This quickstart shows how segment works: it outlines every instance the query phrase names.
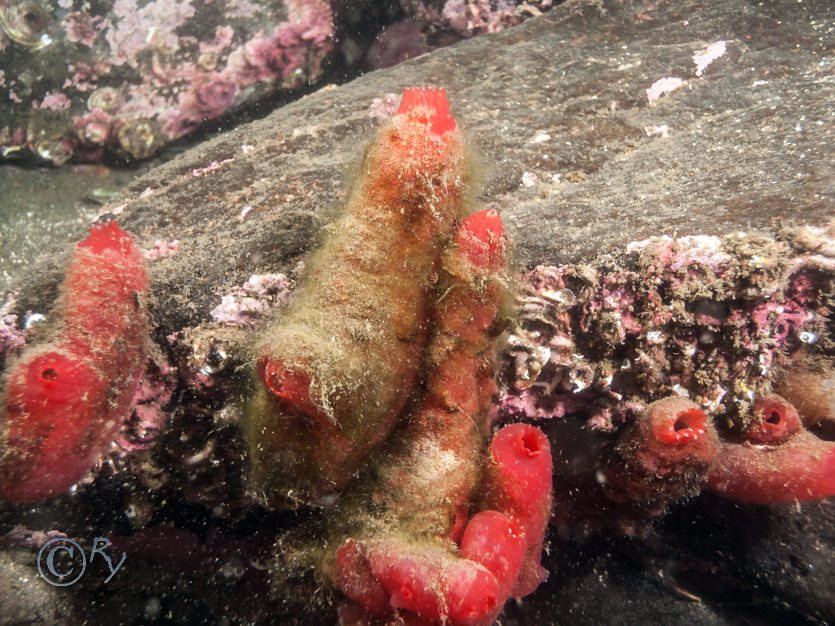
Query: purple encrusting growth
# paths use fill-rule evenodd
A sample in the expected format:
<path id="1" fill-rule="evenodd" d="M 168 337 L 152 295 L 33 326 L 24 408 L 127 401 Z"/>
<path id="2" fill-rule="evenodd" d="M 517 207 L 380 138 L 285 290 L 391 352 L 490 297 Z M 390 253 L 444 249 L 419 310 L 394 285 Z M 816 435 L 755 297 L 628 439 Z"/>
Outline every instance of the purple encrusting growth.
<path id="1" fill-rule="evenodd" d="M 774 371 L 808 350 L 831 350 L 832 299 L 835 282 L 835 260 L 820 242 L 831 237 L 831 232 L 812 233 L 807 230 L 782 233 L 780 240 L 742 233 L 727 236 L 655 237 L 628 245 L 625 254 L 604 258 L 593 265 L 538 266 L 521 279 L 518 323 L 509 340 L 505 390 L 497 409 L 497 419 L 552 418 L 572 413 L 584 416 L 595 430 L 613 430 L 640 411 L 642 404 L 671 395 L 683 395 L 703 406 L 715 418 L 724 418 L 726 425 L 745 419 L 750 402 L 770 391 Z"/>
<path id="2" fill-rule="evenodd" d="M 177 384 L 176 370 L 167 363 L 162 363 L 147 370 L 133 395 L 131 416 L 125 423 L 116 442 L 117 447 L 126 453 L 148 449 L 156 442 L 167 423 L 167 412 Z"/>
<path id="3" fill-rule="evenodd" d="M 39 549 L 48 542 L 58 538 L 67 538 L 66 533 L 58 530 L 50 530 L 46 531 L 38 530 L 32 530 L 21 524 L 16 524 L 13 528 L 4 534 L 0 535 L 0 547 L 18 547 L 35 549 Z"/>
<path id="4" fill-rule="evenodd" d="M 25 343 L 24 331 L 17 328 L 17 315 L 11 313 L 15 303 L 13 296 L 9 295 L 0 307 L 0 359 L 5 359 L 5 355 L 10 352 L 17 350 L 23 347 Z"/>
<path id="5" fill-rule="evenodd" d="M 92 10 L 77 0 L 68 0 L 50 11 L 28 2 L 29 20 L 20 21 L 18 2 L 0 9 L 4 14 L 3 28 L 7 36 L 12 27 L 16 36 L 6 50 L 0 44 L 0 57 L 14 52 L 31 56 L 30 64 L 52 64 L 55 69 L 34 87 L 21 77 L 0 74 L 0 102 L 7 99 L 9 114 L 0 117 L 0 153 L 16 157 L 30 153 L 58 165 L 73 157 L 81 161 L 96 161 L 108 154 L 146 159 L 167 143 L 241 104 L 279 89 L 296 89 L 319 77 L 322 62 L 333 50 L 332 10 L 326 0 L 230 1 L 221 4 L 188 0 L 117 0 Z"/>
<path id="6" fill-rule="evenodd" d="M 553 0 L 537 0 L 531 1 L 509 0 L 437 0 L 417 3 L 410 9 L 414 18 L 421 22 L 431 24 L 435 29 L 450 30 L 462 37 L 470 37 L 481 34 L 497 32 L 521 22 L 530 17 L 536 16 L 551 8 Z M 408 3 L 402 4 L 409 10 Z"/>
<path id="7" fill-rule="evenodd" d="M 242 286 L 231 289 L 228 293 L 221 295 L 221 303 L 209 313 L 214 320 L 225 324 L 253 326 L 260 320 L 267 318 L 272 312 L 274 307 L 287 303 L 292 294 L 292 287 L 291 282 L 283 273 L 252 275 Z"/>

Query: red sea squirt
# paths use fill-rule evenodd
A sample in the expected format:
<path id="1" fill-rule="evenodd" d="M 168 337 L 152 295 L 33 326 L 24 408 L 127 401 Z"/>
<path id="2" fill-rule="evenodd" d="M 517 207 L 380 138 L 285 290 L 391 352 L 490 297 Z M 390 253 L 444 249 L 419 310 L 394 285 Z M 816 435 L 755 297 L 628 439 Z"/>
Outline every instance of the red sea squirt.
<path id="1" fill-rule="evenodd" d="M 127 416 L 132 396 L 145 365 L 148 343 L 148 317 L 145 303 L 148 281 L 143 256 L 132 238 L 114 222 L 92 226 L 89 237 L 78 244 L 67 273 L 56 315 L 60 318 L 57 334 L 49 343 L 29 347 L 8 369 L 0 416 L 0 435 L 3 453 L 0 459 L 0 496 L 13 501 L 35 501 L 59 495 L 80 479 L 106 451 Z"/>
<path id="2" fill-rule="evenodd" d="M 745 433 L 745 438 L 755 444 L 778 444 L 788 440 L 803 428 L 800 417 L 794 406 L 775 393 L 758 399 L 752 406 L 752 412 L 754 419 L 749 425 Z"/>
<path id="3" fill-rule="evenodd" d="M 539 562 L 551 505 L 552 461 L 547 437 L 534 426 L 522 424 L 508 426 L 496 433 L 487 458 L 482 447 L 491 397 L 495 391 L 493 357 L 501 323 L 506 273 L 506 243 L 502 224 L 497 211 L 487 210 L 463 219 L 443 260 L 442 297 L 437 299 L 432 315 L 437 325 L 427 347 L 428 374 L 424 398 L 409 417 L 403 439 L 392 446 L 390 456 L 375 468 L 380 479 L 362 501 L 375 503 L 363 530 L 354 530 L 336 551 L 330 577 L 352 602 L 339 609 L 343 624 L 393 623 L 395 619 L 417 624 L 492 624 L 510 596 L 520 597 L 533 591 L 546 575 Z M 480 489 L 477 484 L 485 457 L 489 465 Z M 478 512 L 467 520 L 470 508 Z"/>
<path id="4" fill-rule="evenodd" d="M 507 514 L 493 510 L 487 510 L 477 514 L 469 521 L 461 539 L 461 553 L 464 558 L 480 563 L 494 575 L 497 583 L 496 595 L 502 602 L 510 597 L 515 583 L 525 561 L 528 550 L 528 538 Z M 543 501 L 542 509 L 547 510 L 547 504 Z"/>
<path id="5" fill-rule="evenodd" d="M 406 434 L 388 462 L 384 460 L 377 470 L 385 479 L 369 498 L 384 503 L 387 530 L 381 530 L 376 522 L 357 537 L 347 540 L 335 551 L 335 581 L 356 606 L 342 608 L 343 623 L 372 624 L 371 616 L 389 618 L 394 611 L 426 624 L 442 623 L 457 624 L 490 623 L 509 595 L 510 579 L 515 580 L 523 557 L 518 553 L 512 571 L 504 572 L 504 587 L 489 565 L 497 565 L 478 545 L 491 543 L 492 554 L 509 552 L 493 543 L 497 538 L 476 515 L 461 532 L 454 528 L 466 523 L 467 502 L 477 480 L 484 421 L 494 389 L 492 357 L 495 347 L 496 327 L 503 299 L 506 245 L 502 224 L 496 211 L 484 211 L 462 220 L 443 263 L 448 288 L 432 313 L 437 325 L 426 352 L 432 365 L 423 401 L 409 420 Z M 463 532 L 471 548 L 459 553 L 452 540 Z M 523 554 L 527 544 L 517 544 L 517 551 Z"/>
<path id="6" fill-rule="evenodd" d="M 341 592 L 340 624 L 351 625 L 389 623 L 468 625 L 493 623 L 509 597 L 529 594 L 546 575 L 539 562 L 551 504 L 551 455 L 546 436 L 530 424 L 500 430 L 487 460 L 488 417 L 495 390 L 496 347 L 507 322 L 508 291 L 507 242 L 499 213 L 487 210 L 463 217 L 467 170 L 462 139 L 442 89 L 407 89 L 395 116 L 370 145 L 343 210 L 310 260 L 292 303 L 263 333 L 253 349 L 254 391 L 241 422 L 249 445 L 252 483 L 271 507 L 329 502 L 320 498 L 339 490 L 340 502 L 321 539 L 277 542 L 276 578 L 294 577 L 299 563 L 316 563 L 320 582 Z M 494 472 L 483 473 L 485 462 L 493 462 Z"/>
<path id="7" fill-rule="evenodd" d="M 490 446 L 490 454 L 486 480 L 488 487 L 487 506 L 506 514 L 524 536 L 526 543 L 526 552 L 511 591 L 512 597 L 522 597 L 531 593 L 547 578 L 547 571 L 540 565 L 540 561 L 546 528 L 551 517 L 552 495 L 551 491 L 553 464 L 550 445 L 544 433 L 533 425 L 520 423 L 507 426 L 497 432 Z M 503 532 L 491 528 L 492 537 L 498 542 L 508 542 Z"/>
<path id="8" fill-rule="evenodd" d="M 466 177 L 463 141 L 442 89 L 406 89 L 396 115 L 367 148 L 360 171 L 342 211 L 320 247 L 311 256 L 293 302 L 264 332 L 255 349 L 255 387 L 242 423 L 249 444 L 252 480 L 271 506 L 294 506 L 315 501 L 346 486 L 392 430 L 415 384 L 430 324 L 428 319 L 433 280 L 439 269 L 441 254 L 460 212 Z"/>
<path id="9" fill-rule="evenodd" d="M 420 617 L 428 623 L 468 624 L 490 613 L 496 607 L 498 586 L 495 578 L 487 568 L 472 560 L 450 558 L 443 548 L 424 547 L 419 551 L 412 551 L 405 545 L 382 543 L 370 546 L 368 556 L 371 572 L 387 592 L 390 609 L 407 611 Z"/>
<path id="10" fill-rule="evenodd" d="M 671 396 L 651 402 L 622 434 L 605 456 L 600 467 L 604 479 L 604 491 L 611 500 L 641 509 L 652 516 L 660 513 L 668 504 L 694 496 L 700 492 L 705 483 L 708 470 L 715 461 L 720 445 L 718 435 L 708 415 L 702 408 L 686 398 Z"/>
<path id="11" fill-rule="evenodd" d="M 835 443 L 821 439 L 804 428 L 794 407 L 780 396 L 773 394 L 757 400 L 752 407 L 753 422 L 746 432 L 746 441 L 740 444 L 728 443 L 722 445 L 719 455 L 708 476 L 708 487 L 726 497 L 744 502 L 764 504 L 813 500 L 835 495 Z"/>
<path id="12" fill-rule="evenodd" d="M 90 427 L 104 398 L 105 385 L 99 375 L 80 358 L 72 354 L 53 350 L 39 354 L 19 364 L 7 382 L 5 398 L 6 452 L 2 465 L 3 473 L 0 495 L 7 499 L 19 501 L 33 501 L 53 496 L 69 487 L 91 466 L 95 459 L 89 459 L 90 449 L 80 450 L 86 433 Z"/>

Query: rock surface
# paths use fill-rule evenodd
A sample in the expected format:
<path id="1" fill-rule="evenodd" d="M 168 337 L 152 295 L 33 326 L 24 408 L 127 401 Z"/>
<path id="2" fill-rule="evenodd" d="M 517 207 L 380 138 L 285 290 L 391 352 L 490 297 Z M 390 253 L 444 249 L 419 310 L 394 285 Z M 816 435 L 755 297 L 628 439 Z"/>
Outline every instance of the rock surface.
<path id="1" fill-rule="evenodd" d="M 831 55 L 833 8 L 827 3 L 773 3 L 757 8 L 743 2 L 715 2 L 694 8 L 687 3 L 637 4 L 570 2 L 543 16 L 498 34 L 469 40 L 388 70 L 371 73 L 340 87 L 327 87 L 254 122 L 198 146 L 133 182 L 127 193 L 104 210 L 119 214 L 120 224 L 144 241 L 179 239 L 181 252 L 153 266 L 160 324 L 169 329 L 203 320 L 215 303 L 211 292 L 242 283 L 250 274 L 289 269 L 308 248 L 344 192 L 348 172 L 378 123 L 369 108 L 373 100 L 411 85 L 442 85 L 484 163 L 478 203 L 499 208 L 516 245 L 520 265 L 577 261 L 654 234 L 715 234 L 737 229 L 770 228 L 786 220 L 822 224 L 831 213 L 835 191 L 832 112 Z M 693 54 L 721 40 L 727 50 L 698 76 Z M 682 87 L 649 103 L 646 90 L 660 78 L 677 76 L 684 80 Z"/>

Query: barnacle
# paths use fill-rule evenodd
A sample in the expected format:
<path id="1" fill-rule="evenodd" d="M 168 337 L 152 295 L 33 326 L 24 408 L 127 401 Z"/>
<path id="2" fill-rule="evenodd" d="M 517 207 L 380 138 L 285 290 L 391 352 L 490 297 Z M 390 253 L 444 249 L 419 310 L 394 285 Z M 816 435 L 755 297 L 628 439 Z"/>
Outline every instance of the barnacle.
<path id="1" fill-rule="evenodd" d="M 113 113 L 120 107 L 124 99 L 121 90 L 110 86 L 105 86 L 94 90 L 87 99 L 87 106 L 90 111 L 100 109 L 107 113 Z"/>
<path id="2" fill-rule="evenodd" d="M 48 46 L 53 42 L 54 22 L 48 10 L 39 3 L 33 0 L 22 0 L 21 2 L 15 3 L 0 9 L 0 27 L 9 39 L 20 45 L 33 50 L 39 50 Z"/>
<path id="3" fill-rule="evenodd" d="M 129 155 L 138 159 L 144 159 L 151 156 L 164 145 L 165 141 L 160 126 L 154 119 L 135 119 L 126 121 L 117 131 L 117 141 L 121 148 Z"/>

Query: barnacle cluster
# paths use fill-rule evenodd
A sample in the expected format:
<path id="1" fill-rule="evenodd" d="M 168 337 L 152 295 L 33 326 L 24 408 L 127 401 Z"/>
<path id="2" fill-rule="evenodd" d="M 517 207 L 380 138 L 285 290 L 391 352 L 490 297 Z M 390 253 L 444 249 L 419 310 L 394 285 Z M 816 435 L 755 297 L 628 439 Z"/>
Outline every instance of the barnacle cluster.
<path id="1" fill-rule="evenodd" d="M 519 316 L 509 342 L 505 393 L 499 414 L 532 418 L 562 417 L 568 413 L 582 413 L 595 429 L 612 430 L 629 420 L 633 402 L 646 402 L 672 395 L 684 395 L 708 410 L 723 429 L 745 420 L 752 401 L 771 390 L 776 373 L 807 352 L 831 356 L 831 314 L 835 259 L 771 237 L 742 233 L 726 236 L 658 237 L 630 244 L 623 254 L 605 257 L 593 265 L 538 266 L 524 277 L 518 302 Z"/>

